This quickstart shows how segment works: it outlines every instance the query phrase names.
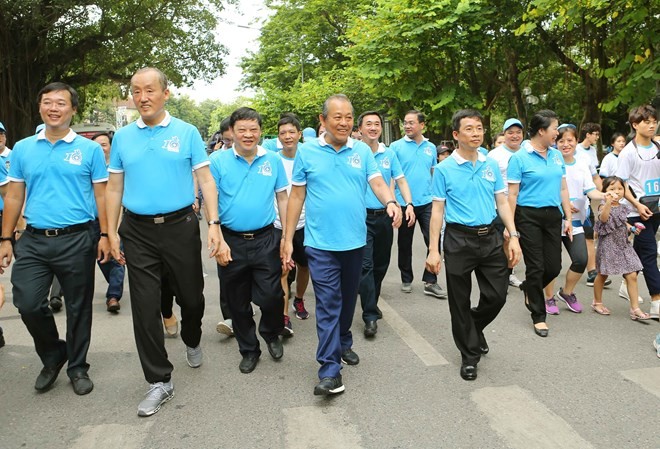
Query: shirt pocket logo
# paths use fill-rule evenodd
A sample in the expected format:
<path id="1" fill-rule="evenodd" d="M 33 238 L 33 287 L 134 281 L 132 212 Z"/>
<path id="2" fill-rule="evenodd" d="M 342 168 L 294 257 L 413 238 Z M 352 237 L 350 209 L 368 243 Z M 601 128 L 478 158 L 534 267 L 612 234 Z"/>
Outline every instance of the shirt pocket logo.
<path id="1" fill-rule="evenodd" d="M 179 137 L 175 136 L 168 140 L 165 140 L 163 145 L 162 148 L 165 149 L 170 152 L 174 152 L 178 153 L 180 150 L 180 146 Z"/>
<path id="2" fill-rule="evenodd" d="M 264 176 L 272 176 L 272 168 L 269 161 L 265 161 L 262 165 L 258 167 L 258 173 Z"/>
<path id="3" fill-rule="evenodd" d="M 73 165 L 77 165 L 80 166 L 82 162 L 83 156 L 82 158 L 82 153 L 79 149 L 75 149 L 74 151 L 70 153 L 66 153 L 64 161 L 68 162 Z"/>
<path id="4" fill-rule="evenodd" d="M 491 167 L 486 167 L 482 172 L 482 178 L 490 182 L 495 182 L 495 176 L 494 172 Z"/>
<path id="5" fill-rule="evenodd" d="M 358 153 L 354 153 L 353 155 L 349 156 L 348 157 L 348 162 L 351 167 L 360 169 L 361 167 L 361 159 Z"/>

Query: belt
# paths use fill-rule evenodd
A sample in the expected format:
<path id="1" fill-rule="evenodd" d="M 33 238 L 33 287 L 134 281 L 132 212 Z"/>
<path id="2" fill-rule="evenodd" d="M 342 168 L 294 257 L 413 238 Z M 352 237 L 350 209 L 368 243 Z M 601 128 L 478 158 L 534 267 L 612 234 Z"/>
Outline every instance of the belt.
<path id="1" fill-rule="evenodd" d="M 496 230 L 496 227 L 492 223 L 487 225 L 477 226 L 467 226 L 455 223 L 446 223 L 447 228 L 454 229 L 464 233 L 474 235 L 481 236 L 485 236 Z"/>
<path id="2" fill-rule="evenodd" d="M 230 235 L 239 237 L 245 240 L 254 240 L 258 236 L 267 232 L 274 228 L 273 223 L 262 228 L 256 230 L 250 231 L 242 231 L 240 232 L 232 230 L 222 225 L 221 228 L 222 232 Z"/>
<path id="3" fill-rule="evenodd" d="M 367 208 L 366 211 L 367 215 L 382 215 L 387 213 L 387 209 L 386 208 L 378 209 L 371 209 Z"/>
<path id="4" fill-rule="evenodd" d="M 35 228 L 29 224 L 25 227 L 28 232 L 40 235 L 44 235 L 48 237 L 56 237 L 62 235 L 71 234 L 84 231 L 90 229 L 92 225 L 92 221 L 89 222 L 78 224 L 63 228 L 51 229 L 43 229 Z"/>
<path id="5" fill-rule="evenodd" d="M 163 214 L 149 215 L 143 215 L 137 214 L 125 209 L 125 213 L 126 215 L 139 221 L 147 222 L 157 224 L 162 224 L 177 219 L 186 215 L 192 211 L 192 206 L 187 206 L 183 208 L 170 213 Z"/>

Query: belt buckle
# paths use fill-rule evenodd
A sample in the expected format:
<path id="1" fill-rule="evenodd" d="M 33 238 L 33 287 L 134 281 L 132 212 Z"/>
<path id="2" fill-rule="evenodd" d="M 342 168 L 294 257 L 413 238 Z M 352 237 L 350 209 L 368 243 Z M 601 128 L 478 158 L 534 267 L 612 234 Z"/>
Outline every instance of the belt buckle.
<path id="1" fill-rule="evenodd" d="M 59 230 L 57 229 L 46 229 L 45 231 L 45 235 L 48 237 L 55 237 L 59 235 Z"/>
<path id="2" fill-rule="evenodd" d="M 242 236 L 244 240 L 254 240 L 254 233 L 243 233 Z"/>
<path id="3" fill-rule="evenodd" d="M 161 217 L 155 217 L 154 219 L 154 223 L 157 224 L 163 224 L 165 221 L 165 217 L 163 216 L 159 216 Z"/>
<path id="4" fill-rule="evenodd" d="M 484 228 L 479 228 L 477 231 L 477 235 L 480 236 L 484 236 L 488 235 L 489 231 L 489 228 L 487 227 L 482 227 Z"/>

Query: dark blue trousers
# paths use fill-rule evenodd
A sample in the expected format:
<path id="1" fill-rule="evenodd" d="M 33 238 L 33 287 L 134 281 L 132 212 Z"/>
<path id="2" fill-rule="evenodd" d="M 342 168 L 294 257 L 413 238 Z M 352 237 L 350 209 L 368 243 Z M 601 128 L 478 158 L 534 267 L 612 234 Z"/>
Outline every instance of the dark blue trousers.
<path id="1" fill-rule="evenodd" d="M 377 305 L 382 283 L 389 267 L 393 237 L 392 220 L 383 209 L 381 214 L 368 213 L 366 218 L 367 232 L 367 238 L 363 256 L 361 278 L 359 288 L 362 310 L 362 316 L 364 323 L 378 320 L 378 312 Z"/>
<path id="2" fill-rule="evenodd" d="M 329 251 L 306 247 L 305 249 L 308 260 L 311 278 L 316 299 L 317 334 L 319 341 L 317 351 L 317 360 L 321 366 L 319 370 L 319 378 L 330 377 L 337 377 L 341 369 L 341 351 L 351 348 L 353 341 L 350 329 L 355 309 L 363 256 L 363 247 L 347 251 Z"/>
<path id="3" fill-rule="evenodd" d="M 660 226 L 660 216 L 654 215 L 648 221 L 643 221 L 638 217 L 633 217 L 628 220 L 631 225 L 637 222 L 641 222 L 645 225 L 645 229 L 638 235 L 634 237 L 633 243 L 633 247 L 643 265 L 643 273 L 650 295 L 660 294 L 660 271 L 658 271 L 657 256 L 657 244 L 655 236 Z"/>

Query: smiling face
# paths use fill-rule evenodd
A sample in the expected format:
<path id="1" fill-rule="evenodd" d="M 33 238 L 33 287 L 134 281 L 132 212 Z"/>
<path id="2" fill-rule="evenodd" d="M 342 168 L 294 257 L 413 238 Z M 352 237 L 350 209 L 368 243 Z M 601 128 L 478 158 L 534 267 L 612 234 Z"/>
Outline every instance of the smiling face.
<path id="1" fill-rule="evenodd" d="M 484 134 L 484 130 L 482 122 L 476 117 L 465 117 L 460 120 L 459 131 L 453 131 L 453 137 L 458 142 L 460 147 L 464 149 L 476 151 L 480 147 L 483 142 Z"/>
<path id="2" fill-rule="evenodd" d="M 523 139 L 523 132 L 522 128 L 514 125 L 509 127 L 504 133 L 504 142 L 506 146 L 510 149 L 515 151 L 519 149 Z"/>
<path id="3" fill-rule="evenodd" d="M 240 152 L 249 152 L 256 151 L 261 135 L 261 129 L 257 120 L 237 120 L 232 128 L 234 139 L 233 144 L 235 149 Z"/>
<path id="4" fill-rule="evenodd" d="M 163 89 L 158 73 L 154 70 L 148 70 L 134 74 L 131 80 L 131 91 L 133 100 L 144 123 L 150 126 L 154 126 L 160 123 L 165 117 L 165 105 L 170 96 L 170 92 L 168 88 Z"/>
<path id="5" fill-rule="evenodd" d="M 101 147 L 104 153 L 106 160 L 109 160 L 110 153 L 111 149 L 111 145 L 110 140 L 107 135 L 101 135 L 92 140 L 98 143 Z"/>
<path id="6" fill-rule="evenodd" d="M 382 132 L 382 126 L 381 121 L 379 116 L 375 114 L 371 115 L 367 115 L 362 118 L 362 123 L 359 130 L 362 135 L 363 140 L 366 142 L 376 142 L 380 139 Z"/>
<path id="7" fill-rule="evenodd" d="M 425 124 L 419 122 L 418 114 L 407 114 L 404 118 L 404 132 L 407 137 L 414 140 L 421 136 L 425 127 Z"/>
<path id="8" fill-rule="evenodd" d="M 549 127 L 544 129 L 543 128 L 538 131 L 537 138 L 540 144 L 547 148 L 553 145 L 556 139 L 559 134 L 558 127 L 559 124 L 557 119 L 552 119 Z"/>
<path id="9" fill-rule="evenodd" d="M 284 151 L 292 151 L 296 149 L 299 141 L 301 137 L 301 131 L 296 128 L 293 124 L 288 123 L 279 126 L 278 139 L 282 144 Z"/>
<path id="10" fill-rule="evenodd" d="M 574 156 L 575 151 L 577 144 L 577 139 L 574 133 L 570 132 L 564 132 L 557 142 L 557 147 L 561 152 L 565 159 L 572 160 Z"/>
<path id="11" fill-rule="evenodd" d="M 353 115 L 353 109 L 350 102 L 338 98 L 334 98 L 328 102 L 327 113 L 327 117 L 320 115 L 319 119 L 322 125 L 325 129 L 325 140 L 334 147 L 340 147 L 346 144 L 351 134 L 354 120 Z"/>
<path id="12" fill-rule="evenodd" d="M 50 92 L 44 93 L 41 98 L 39 105 L 39 111 L 43 122 L 47 128 L 52 129 L 64 130 L 69 128 L 73 116 L 77 111 L 72 105 L 70 92 L 66 90 L 57 90 Z"/>

